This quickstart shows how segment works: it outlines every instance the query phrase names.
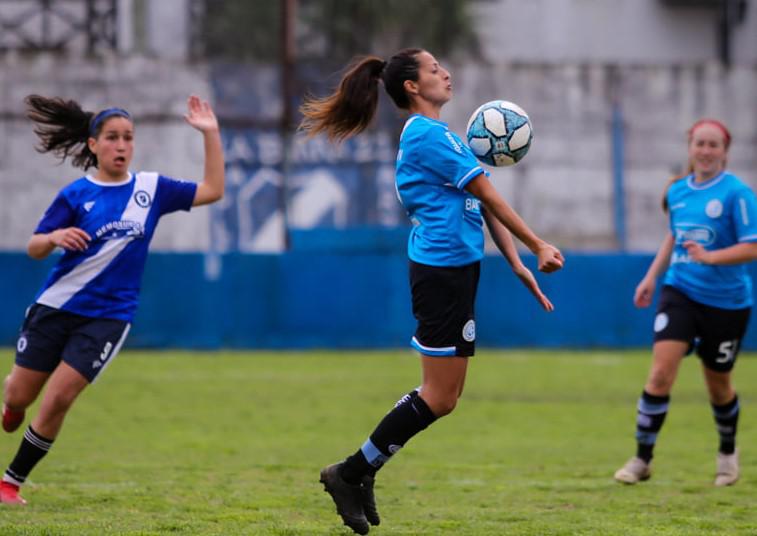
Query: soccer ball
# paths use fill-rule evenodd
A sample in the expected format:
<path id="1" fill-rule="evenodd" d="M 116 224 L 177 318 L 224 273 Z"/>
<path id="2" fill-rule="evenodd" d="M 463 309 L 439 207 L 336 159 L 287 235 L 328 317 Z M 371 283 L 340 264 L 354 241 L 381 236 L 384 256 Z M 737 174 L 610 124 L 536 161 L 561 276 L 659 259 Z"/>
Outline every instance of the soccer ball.
<path id="1" fill-rule="evenodd" d="M 482 162 L 491 166 L 510 166 L 521 160 L 528 152 L 533 137 L 531 125 L 528 115 L 522 108 L 512 102 L 501 100 L 494 100 L 479 107 L 471 116 L 468 122 L 466 133 L 468 145 L 476 157 Z"/>

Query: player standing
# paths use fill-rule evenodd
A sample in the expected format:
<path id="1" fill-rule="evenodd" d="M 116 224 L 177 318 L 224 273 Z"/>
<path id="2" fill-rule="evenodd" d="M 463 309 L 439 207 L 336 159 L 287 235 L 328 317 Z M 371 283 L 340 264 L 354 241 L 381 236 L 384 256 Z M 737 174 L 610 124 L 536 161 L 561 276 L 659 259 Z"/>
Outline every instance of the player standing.
<path id="1" fill-rule="evenodd" d="M 726 171 L 726 162 L 731 136 L 726 127 L 718 121 L 706 119 L 697 122 L 690 128 L 688 141 L 689 175 L 670 183 L 662 206 L 669 215 L 670 229 L 647 273 L 636 288 L 634 302 L 637 307 L 648 307 L 651 303 L 657 279 L 666 270 L 654 325 L 653 364 L 638 404 L 636 436 L 638 453 L 614 474 L 619 482 L 633 484 L 650 478 L 654 445 L 668 411 L 671 390 L 682 359 L 693 350 L 700 358 L 720 441 L 716 462 L 715 486 L 731 485 L 739 479 L 739 462 L 735 442 L 740 409 L 739 399 L 732 385 L 731 375 L 747 325 L 753 301 L 751 281 L 745 264 L 757 258 L 757 203 L 753 191 L 736 176 Z"/>
<path id="2" fill-rule="evenodd" d="M 134 126 L 130 113 L 120 108 L 108 108 L 96 114 L 83 111 L 77 102 L 31 95 L 26 100 L 29 118 L 36 123 L 41 152 L 52 151 L 63 159 L 71 155 L 73 164 L 86 170 L 94 166 L 98 172 L 78 179 L 61 190 L 40 221 L 28 245 L 28 254 L 37 260 L 47 257 L 57 246 L 65 250 L 26 314 L 17 344 L 16 361 L 5 381 L 2 426 L 7 433 L 18 429 L 24 418 L 26 408 L 34 402 L 46 382 L 47 388 L 38 413 L 26 430 L 19 449 L 0 482 L 0 503 L 26 504 L 18 491 L 34 467 L 49 451 L 75 398 L 112 362 L 125 340 L 137 306 L 142 274 L 153 234 L 161 215 L 218 201 L 224 194 L 224 161 L 218 122 L 209 104 L 191 95 L 185 120 L 203 134 L 205 158 L 204 180 L 200 183 L 179 181 L 151 172 L 130 173 L 129 166 L 133 156 Z"/>
<path id="3" fill-rule="evenodd" d="M 558 249 L 538 238 L 496 191 L 468 147 L 440 119 L 441 108 L 453 95 L 450 75 L 429 52 L 421 49 L 405 49 L 392 56 L 388 62 L 374 56 L 356 61 L 344 75 L 336 92 L 322 99 L 308 99 L 301 109 L 305 117 L 301 126 L 310 136 L 322 132 L 339 141 L 359 133 L 369 125 L 376 111 L 380 80 L 397 107 L 410 113 L 401 135 L 396 166 L 396 185 L 399 196 L 413 225 L 408 245 L 413 313 L 418 323 L 411 345 L 421 353 L 422 386 L 401 398 L 375 429 L 363 446 L 343 462 L 325 467 L 320 477 L 345 524 L 361 535 L 368 533 L 370 524 L 380 524 L 373 493 L 375 474 L 410 438 L 453 410 L 462 392 L 469 358 L 474 354 L 475 338 L 474 303 L 478 284 L 480 261 L 484 253 L 483 220 L 487 225 L 495 242 L 515 273 L 548 312 L 554 308 L 528 269 L 521 262 L 510 233 L 514 234 L 537 256 L 539 271 L 550 272 L 560 269 L 564 261 Z"/>

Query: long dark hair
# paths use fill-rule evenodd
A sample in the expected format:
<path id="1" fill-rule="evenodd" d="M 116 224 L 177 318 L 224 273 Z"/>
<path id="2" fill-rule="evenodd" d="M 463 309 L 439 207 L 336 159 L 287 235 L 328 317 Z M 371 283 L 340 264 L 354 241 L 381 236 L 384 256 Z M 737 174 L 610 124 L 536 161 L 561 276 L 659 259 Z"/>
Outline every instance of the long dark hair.
<path id="1" fill-rule="evenodd" d="M 59 98 L 49 98 L 34 94 L 26 97 L 24 102 L 27 106 L 27 117 L 36 124 L 34 130 L 40 141 L 36 149 L 40 153 L 52 152 L 63 161 L 69 156 L 74 166 L 86 170 L 91 167 L 97 167 L 98 163 L 96 155 L 90 151 L 87 142 L 90 137 L 96 138 L 100 133 L 108 115 L 97 114 L 102 120 L 94 121 L 95 113 L 83 110 L 76 101 Z M 108 109 L 118 111 L 109 115 L 118 115 L 131 118 L 125 110 L 117 109 Z"/>
<path id="2" fill-rule="evenodd" d="M 424 49 L 408 48 L 398 52 L 387 61 L 375 56 L 368 56 L 355 59 L 348 67 L 337 88 L 331 95 L 321 98 L 306 97 L 300 109 L 304 117 L 299 127 L 310 136 L 325 132 L 331 140 L 341 141 L 359 133 L 366 129 L 375 115 L 378 103 L 378 81 L 383 81 L 385 89 L 397 107 L 401 109 L 409 109 L 410 101 L 404 88 L 405 80 L 418 81 L 419 64 L 416 57 Z"/>

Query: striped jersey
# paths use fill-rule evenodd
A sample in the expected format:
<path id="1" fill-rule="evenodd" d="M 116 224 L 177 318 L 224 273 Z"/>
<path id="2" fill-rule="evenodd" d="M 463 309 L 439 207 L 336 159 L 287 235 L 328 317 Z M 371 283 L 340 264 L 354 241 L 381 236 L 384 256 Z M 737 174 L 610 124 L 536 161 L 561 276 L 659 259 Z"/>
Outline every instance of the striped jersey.
<path id="1" fill-rule="evenodd" d="M 197 187 L 196 183 L 175 180 L 152 172 L 140 172 L 119 183 L 106 183 L 86 175 L 63 188 L 47 210 L 36 228 L 35 233 L 49 233 L 61 228 L 79 227 L 92 238 L 85 251 L 65 251 L 34 300 L 38 303 L 84 316 L 115 319 L 131 322 L 137 306 L 142 276 L 150 243 L 159 219 L 162 215 L 179 210 L 190 210 Z"/>
<path id="2" fill-rule="evenodd" d="M 401 135 L 396 165 L 396 182 L 397 194 L 413 225 L 408 242 L 408 255 L 412 261 L 433 266 L 462 266 L 480 260 L 484 253 L 483 223 L 479 200 L 464 189 L 467 184 L 484 171 L 467 145 L 455 134 L 449 130 L 447 124 L 419 114 L 413 114 L 407 119 Z"/>
<path id="3" fill-rule="evenodd" d="M 690 239 L 699 243 L 707 250 L 721 249 L 743 242 L 757 242 L 757 202 L 753 190 L 732 173 L 724 172 L 705 182 L 696 183 L 693 174 L 673 183 L 667 193 L 671 233 L 674 238 L 674 247 L 663 283 L 673 286 L 695 301 L 706 305 L 727 309 L 739 309 L 753 306 L 752 283 L 745 264 L 729 265 L 706 265 L 691 260 L 682 244 Z"/>

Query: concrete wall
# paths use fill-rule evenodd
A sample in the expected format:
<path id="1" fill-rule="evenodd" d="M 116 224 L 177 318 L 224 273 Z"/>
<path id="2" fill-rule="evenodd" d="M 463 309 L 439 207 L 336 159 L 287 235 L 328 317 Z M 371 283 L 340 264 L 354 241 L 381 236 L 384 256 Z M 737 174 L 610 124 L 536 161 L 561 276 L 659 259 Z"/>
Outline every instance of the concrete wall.
<path id="1" fill-rule="evenodd" d="M 463 133 L 469 114 L 484 102 L 498 98 L 516 102 L 526 110 L 532 119 L 535 137 L 529 155 L 516 166 L 493 170 L 493 179 L 499 190 L 535 228 L 566 248 L 595 250 L 616 246 L 613 222 L 613 182 L 611 122 L 612 106 L 615 98 L 623 114 L 624 162 L 628 248 L 634 251 L 650 251 L 656 248 L 665 230 L 665 218 L 659 207 L 661 194 L 668 179 L 686 166 L 686 131 L 695 120 L 704 116 L 716 117 L 727 123 L 733 135 L 729 159 L 729 168 L 755 188 L 757 179 L 757 65 L 739 66 L 726 70 L 716 62 L 701 64 L 657 66 L 633 66 L 571 63 L 537 66 L 503 62 L 489 66 L 465 64 L 451 66 L 456 95 L 443 111 L 443 118 L 458 132 Z"/>
<path id="2" fill-rule="evenodd" d="M 7 54 L 0 57 L 0 226 L 0 250 L 16 250 L 24 247 L 37 222 L 59 189 L 84 173 L 67 163 L 60 165 L 52 154 L 37 154 L 33 148 L 37 142 L 30 122 L 23 117 L 25 96 L 32 93 L 76 99 L 86 110 L 97 111 L 116 104 L 127 109 L 136 117 L 136 148 L 132 170 L 155 170 L 169 176 L 197 180 L 203 177 L 202 136 L 183 121 L 187 97 L 191 92 L 210 99 L 211 92 L 203 66 L 135 56 L 129 57 L 110 56 L 93 59 L 47 54 L 28 56 Z M 189 216 L 169 215 L 157 230 L 154 245 L 160 249 L 183 250 L 206 249 L 209 243 L 209 208 L 199 208 Z"/>
<path id="3" fill-rule="evenodd" d="M 653 65 L 686 64 L 707 62 L 717 57 L 717 26 L 719 12 L 715 5 L 721 2 L 690 2 L 700 7 L 685 7 L 685 3 L 660 0 L 494 0 L 475 3 L 481 30 L 484 56 L 491 62 L 552 63 L 617 63 L 629 65 Z M 757 62 L 757 6 L 751 0 L 745 21 L 733 27 L 732 48 L 734 64 L 753 65 Z M 708 4 L 714 7 L 701 7 Z"/>
<path id="4" fill-rule="evenodd" d="M 469 114 L 482 103 L 499 97 L 517 102 L 531 114 L 536 136 L 529 156 L 514 168 L 493 170 L 493 182 L 536 230 L 565 249 L 598 250 L 617 247 L 615 231 L 611 123 L 613 104 L 617 104 L 623 116 L 624 162 L 628 246 L 631 251 L 654 251 L 665 230 L 665 220 L 658 208 L 659 197 L 669 176 L 686 165 L 685 131 L 700 116 L 713 116 L 726 121 L 734 135 L 729 167 L 753 186 L 757 184 L 757 18 L 753 4 L 746 20 L 734 30 L 734 65 L 727 71 L 716 59 L 715 10 L 672 7 L 660 0 L 501 0 L 476 3 L 484 48 L 481 58 L 450 63 L 456 96 L 444 109 L 442 118 L 462 134 Z M 131 110 L 137 119 L 137 148 L 133 169 L 156 169 L 171 176 L 199 179 L 202 173 L 201 138 L 180 119 L 188 93 L 211 96 L 226 117 L 248 100 L 266 115 L 282 107 L 276 88 L 277 69 L 238 66 L 251 80 L 265 80 L 263 92 L 252 84 L 240 86 L 234 94 L 219 92 L 208 67 L 187 62 L 187 1 L 119 0 L 124 19 L 119 24 L 119 53 L 85 59 L 79 51 L 61 55 L 0 54 L 0 226 L 0 249 L 21 250 L 40 215 L 60 187 L 81 174 L 66 164 L 56 167 L 54 157 L 35 153 L 30 123 L 23 118 L 23 97 L 31 92 L 75 98 L 92 111 L 115 103 Z M 209 208 L 190 215 L 171 216 L 159 227 L 154 245 L 158 250 L 199 251 L 209 247 Z"/>

